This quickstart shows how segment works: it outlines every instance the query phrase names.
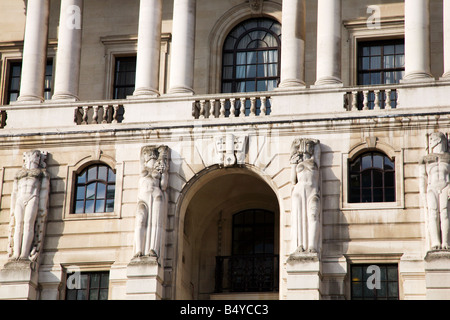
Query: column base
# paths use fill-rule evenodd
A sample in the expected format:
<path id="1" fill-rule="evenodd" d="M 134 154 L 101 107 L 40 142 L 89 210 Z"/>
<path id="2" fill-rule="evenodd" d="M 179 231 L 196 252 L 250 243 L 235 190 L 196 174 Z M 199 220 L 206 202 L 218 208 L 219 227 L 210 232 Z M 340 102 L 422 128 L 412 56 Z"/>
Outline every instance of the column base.
<path id="1" fill-rule="evenodd" d="M 305 81 L 304 83 L 303 81 L 296 79 L 288 79 L 290 80 L 285 80 L 279 84 L 278 88 L 277 88 L 274 90 L 281 91 L 286 90 L 286 91 L 290 90 L 301 89 L 305 89 L 306 87 Z"/>
<path id="2" fill-rule="evenodd" d="M 321 300 L 322 296 L 321 292 L 322 286 L 321 263 L 317 253 L 304 253 L 296 252 L 289 257 L 286 264 L 287 272 L 287 300 Z"/>
<path id="3" fill-rule="evenodd" d="M 11 104 L 31 104 L 40 103 L 44 102 L 44 101 L 43 97 L 36 96 L 32 95 L 21 95 L 16 101 Z"/>
<path id="4" fill-rule="evenodd" d="M 438 250 L 434 251 L 429 251 L 425 258 L 425 269 L 426 291 L 426 298 L 429 300 L 450 300 L 450 251 L 444 250 Z"/>
<path id="5" fill-rule="evenodd" d="M 450 81 L 450 71 L 445 73 L 442 75 L 442 77 L 438 80 L 445 81 Z"/>
<path id="6" fill-rule="evenodd" d="M 139 99 L 156 98 L 160 95 L 158 91 L 154 89 L 146 88 L 139 88 L 135 90 L 132 96 L 127 96 L 127 99 Z"/>
<path id="7" fill-rule="evenodd" d="M 59 102 L 59 101 L 70 102 L 75 102 L 79 101 L 79 98 L 77 96 L 67 93 L 57 93 L 52 96 L 52 101 Z"/>
<path id="8" fill-rule="evenodd" d="M 156 257 L 138 257 L 140 258 L 135 258 L 127 265 L 127 277 L 126 294 L 128 300 L 161 300 L 162 296 L 162 285 L 163 271 L 160 265 L 159 265 Z"/>
<path id="9" fill-rule="evenodd" d="M 425 82 L 431 82 L 435 81 L 435 79 L 431 74 L 424 72 L 414 72 L 407 75 L 402 79 L 401 78 L 400 83 L 406 83 Z"/>
<path id="10" fill-rule="evenodd" d="M 38 274 L 35 263 L 28 260 L 20 260 L 16 261 L 10 261 L 5 264 L 3 269 L 0 272 L 0 300 L 37 300 L 38 296 Z"/>
<path id="11" fill-rule="evenodd" d="M 338 88 L 343 87 L 343 83 L 342 83 L 341 79 L 340 79 L 336 77 L 325 77 L 327 78 L 322 78 L 316 81 L 315 84 L 310 88 Z"/>
<path id="12" fill-rule="evenodd" d="M 174 87 L 170 89 L 167 94 L 170 95 L 193 95 L 195 94 L 193 90 L 191 88 L 185 87 Z"/>

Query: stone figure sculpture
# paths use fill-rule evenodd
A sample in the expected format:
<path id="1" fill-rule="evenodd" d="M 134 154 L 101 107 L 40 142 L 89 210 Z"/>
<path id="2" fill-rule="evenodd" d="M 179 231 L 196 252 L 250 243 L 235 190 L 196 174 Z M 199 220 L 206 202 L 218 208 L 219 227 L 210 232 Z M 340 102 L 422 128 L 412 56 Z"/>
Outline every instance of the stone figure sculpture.
<path id="1" fill-rule="evenodd" d="M 298 253 L 318 253 L 320 248 L 320 215 L 321 211 L 320 188 L 320 160 L 321 154 L 320 141 L 309 139 L 296 139 L 293 144 L 291 150 L 292 180 L 293 187 L 292 194 L 292 238 L 294 249 Z"/>
<path id="2" fill-rule="evenodd" d="M 141 175 L 139 180 L 138 201 L 138 207 L 136 217 L 135 244 L 135 257 L 149 256 L 156 257 L 160 257 L 161 247 L 161 236 L 162 224 L 167 208 L 167 196 L 166 192 L 169 178 L 168 174 L 169 164 L 169 150 L 167 146 L 147 146 L 142 149 L 141 156 Z"/>
<path id="3" fill-rule="evenodd" d="M 419 163 L 420 172 L 419 185 L 422 201 L 427 219 L 428 233 L 431 250 L 450 250 L 449 241 L 449 212 L 448 207 L 450 192 L 450 155 L 448 143 L 448 138 L 441 132 L 431 134 L 429 141 L 429 154 L 421 159 Z"/>
<path id="4" fill-rule="evenodd" d="M 26 260 L 35 261 L 41 249 L 43 240 L 45 223 L 48 211 L 48 206 L 50 183 L 50 177 L 46 170 L 46 164 L 47 154 L 37 150 L 24 153 L 24 161 L 22 169 L 15 175 L 11 197 L 10 225 L 9 244 L 9 256 L 11 260 Z"/>

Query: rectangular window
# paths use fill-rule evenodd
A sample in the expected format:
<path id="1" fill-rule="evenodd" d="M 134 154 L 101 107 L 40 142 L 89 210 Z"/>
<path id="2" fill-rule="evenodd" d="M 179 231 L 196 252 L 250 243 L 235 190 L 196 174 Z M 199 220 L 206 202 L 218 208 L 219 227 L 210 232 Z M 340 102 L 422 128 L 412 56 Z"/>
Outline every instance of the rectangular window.
<path id="1" fill-rule="evenodd" d="M 53 60 L 51 59 L 47 60 L 47 61 L 45 73 L 44 92 L 44 98 L 45 100 L 49 100 L 52 98 L 52 94 L 53 74 Z"/>
<path id="2" fill-rule="evenodd" d="M 67 279 L 66 300 L 108 300 L 109 282 L 109 272 L 91 272 L 89 273 L 82 273 L 78 274 L 74 273 L 68 275 Z"/>
<path id="3" fill-rule="evenodd" d="M 378 265 L 355 264 L 351 266 L 351 300 L 398 300 L 399 298 L 398 265 L 394 264 Z"/>
<path id="4" fill-rule="evenodd" d="M 135 88 L 136 66 L 136 56 L 131 57 L 116 57 L 115 64 L 114 78 L 113 93 L 113 99 L 126 99 L 127 96 L 133 95 Z"/>
<path id="5" fill-rule="evenodd" d="M 357 84 L 363 86 L 375 85 L 398 84 L 405 74 L 405 56 L 404 39 L 396 39 L 392 40 L 386 40 L 363 42 L 358 42 L 357 80 Z M 368 105 L 369 109 L 373 109 L 374 105 L 375 96 L 374 92 L 369 92 L 368 99 Z M 391 106 L 396 106 L 397 97 L 395 92 L 391 92 Z M 384 109 L 384 101 L 386 101 L 386 93 L 382 92 L 381 101 L 381 108 Z M 358 98 L 358 103 L 361 110 L 364 98 L 361 94 Z"/>
<path id="6" fill-rule="evenodd" d="M 21 75 L 22 71 L 22 62 L 20 61 L 16 61 L 14 62 L 10 62 L 9 66 L 7 82 L 6 99 L 6 104 L 17 101 L 18 98 L 20 94 Z"/>

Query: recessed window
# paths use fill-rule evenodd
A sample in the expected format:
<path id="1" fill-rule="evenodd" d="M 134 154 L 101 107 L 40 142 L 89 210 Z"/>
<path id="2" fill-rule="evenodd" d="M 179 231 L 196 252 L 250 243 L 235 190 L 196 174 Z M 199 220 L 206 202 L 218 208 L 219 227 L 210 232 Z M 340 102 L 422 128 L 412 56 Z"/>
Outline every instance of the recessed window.
<path id="1" fill-rule="evenodd" d="M 90 273 L 68 274 L 68 280 L 71 280 L 70 289 L 68 287 L 66 290 L 66 300 L 108 300 L 109 280 L 109 272 L 92 272 Z"/>
<path id="2" fill-rule="evenodd" d="M 367 203 L 394 202 L 396 201 L 395 190 L 395 162 L 385 155 L 378 152 L 369 152 L 363 154 L 352 161 L 349 162 L 349 203 Z"/>
<path id="3" fill-rule="evenodd" d="M 134 93 L 135 89 L 136 65 L 136 56 L 131 57 L 116 57 L 115 60 L 114 86 L 113 91 L 113 99 L 125 99 Z"/>
<path id="4" fill-rule="evenodd" d="M 358 85 L 366 86 L 371 85 L 398 84 L 405 74 L 405 51 L 403 38 L 402 39 L 389 40 L 362 42 L 358 42 L 358 64 L 357 68 L 358 72 L 357 79 Z M 374 106 L 375 94 L 370 91 L 368 98 L 368 108 L 373 110 Z M 397 95 L 395 91 L 390 93 L 391 106 L 396 106 Z M 386 95 L 383 91 L 380 100 L 382 110 L 385 107 Z M 363 103 L 363 96 L 359 95 L 359 106 L 361 107 Z"/>
<path id="5" fill-rule="evenodd" d="M 50 100 L 52 97 L 52 93 L 53 73 L 53 60 L 51 59 L 50 58 L 47 62 L 45 72 L 44 92 L 44 99 L 46 100 Z"/>
<path id="6" fill-rule="evenodd" d="M 8 79 L 6 95 L 6 104 L 17 101 L 18 98 L 20 94 L 21 77 L 22 69 L 22 62 L 20 61 L 16 61 L 14 62 L 10 62 L 9 64 Z"/>
<path id="7" fill-rule="evenodd" d="M 368 265 L 356 264 L 351 266 L 351 300 L 399 300 L 398 265 Z"/>
<path id="8" fill-rule="evenodd" d="M 90 213 L 101 213 L 114 212 L 115 187 L 116 175 L 114 171 L 109 166 L 103 165 L 91 165 L 76 176 L 76 182 L 74 208 L 73 213 L 77 214 Z"/>

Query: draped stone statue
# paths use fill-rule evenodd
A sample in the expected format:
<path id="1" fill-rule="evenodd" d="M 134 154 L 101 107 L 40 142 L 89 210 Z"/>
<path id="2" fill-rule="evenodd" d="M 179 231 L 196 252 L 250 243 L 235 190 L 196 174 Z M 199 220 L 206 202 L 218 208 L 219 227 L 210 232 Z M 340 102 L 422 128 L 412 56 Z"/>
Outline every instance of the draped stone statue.
<path id="1" fill-rule="evenodd" d="M 321 216 L 320 179 L 320 160 L 321 154 L 320 141 L 309 139 L 296 139 L 293 144 L 291 150 L 292 182 L 293 186 L 292 193 L 292 209 L 291 213 L 292 219 L 292 233 L 293 249 L 298 253 L 318 253 L 320 248 L 320 226 Z"/>
<path id="2" fill-rule="evenodd" d="M 11 260 L 26 260 L 35 261 L 40 253 L 42 246 L 46 219 L 48 212 L 48 205 L 50 186 L 50 177 L 46 170 L 46 164 L 47 154 L 37 150 L 24 153 L 22 169 L 15 175 L 11 197 L 10 225 L 9 242 L 9 256 Z"/>
<path id="3" fill-rule="evenodd" d="M 138 206 L 136 215 L 135 244 L 135 257 L 149 256 L 160 257 L 163 222 L 167 209 L 168 196 L 166 192 L 169 178 L 168 172 L 169 166 L 169 148 L 166 146 L 147 146 L 142 149 L 141 154 L 141 173 L 139 181 L 138 200 Z"/>
<path id="4" fill-rule="evenodd" d="M 429 141 L 429 154 L 423 157 L 419 162 L 420 173 L 419 176 L 419 187 L 425 214 L 427 218 L 427 226 L 430 245 L 430 250 L 449 250 L 449 212 L 448 208 L 450 192 L 450 155 L 448 142 L 448 138 L 441 132 L 431 134 Z"/>

